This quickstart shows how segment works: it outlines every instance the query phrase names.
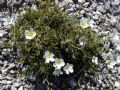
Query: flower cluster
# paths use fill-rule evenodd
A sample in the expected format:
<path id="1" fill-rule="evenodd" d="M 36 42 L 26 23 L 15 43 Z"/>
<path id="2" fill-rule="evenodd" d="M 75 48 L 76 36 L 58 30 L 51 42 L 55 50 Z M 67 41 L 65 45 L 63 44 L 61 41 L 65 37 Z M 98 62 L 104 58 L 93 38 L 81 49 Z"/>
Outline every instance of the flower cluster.
<path id="1" fill-rule="evenodd" d="M 65 73 L 68 74 L 73 73 L 74 72 L 73 67 L 73 65 L 68 63 L 65 65 L 65 63 L 63 59 L 54 58 L 54 54 L 49 52 L 50 51 L 45 51 L 45 53 L 43 57 L 44 58 L 46 63 L 54 62 L 53 63 L 53 67 L 55 68 L 55 72 L 54 70 L 53 75 L 58 76 L 59 76 L 61 73 L 62 75 L 64 70 Z M 63 69 L 63 71 L 62 72 L 62 67 Z"/>

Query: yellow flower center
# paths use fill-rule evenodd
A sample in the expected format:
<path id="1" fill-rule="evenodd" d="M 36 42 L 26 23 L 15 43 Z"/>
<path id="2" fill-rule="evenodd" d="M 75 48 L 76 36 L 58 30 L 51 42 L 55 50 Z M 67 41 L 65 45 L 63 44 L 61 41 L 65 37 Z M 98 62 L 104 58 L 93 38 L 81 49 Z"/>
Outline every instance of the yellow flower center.
<path id="1" fill-rule="evenodd" d="M 28 36 L 32 37 L 33 36 L 33 32 L 30 32 L 29 31 Z"/>

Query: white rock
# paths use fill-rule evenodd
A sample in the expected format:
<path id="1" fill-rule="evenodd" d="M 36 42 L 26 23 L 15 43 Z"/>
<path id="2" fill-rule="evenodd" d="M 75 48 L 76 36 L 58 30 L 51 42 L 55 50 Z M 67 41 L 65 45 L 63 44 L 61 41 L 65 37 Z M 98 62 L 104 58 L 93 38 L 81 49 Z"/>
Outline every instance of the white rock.
<path id="1" fill-rule="evenodd" d="M 0 74 L 0 81 L 5 78 Z"/>
<path id="2" fill-rule="evenodd" d="M 15 86 L 13 87 L 20 87 L 21 85 L 21 83 L 17 82 L 16 81 L 13 85 Z"/>
<path id="3" fill-rule="evenodd" d="M 120 44 L 118 47 L 117 45 L 115 49 L 118 51 L 120 51 Z"/>
<path id="4" fill-rule="evenodd" d="M 3 75 L 7 74 L 8 70 L 8 68 L 2 70 L 2 74 L 5 74 Z"/>
<path id="5" fill-rule="evenodd" d="M 9 69 L 10 69 L 16 66 L 14 63 L 11 63 L 8 68 Z"/>
<path id="6" fill-rule="evenodd" d="M 116 81 L 115 83 L 115 87 L 119 88 L 120 86 L 120 82 Z"/>
<path id="7" fill-rule="evenodd" d="M 78 0 L 79 3 L 85 3 L 85 0 Z"/>
<path id="8" fill-rule="evenodd" d="M 24 87 L 22 86 L 17 90 L 24 90 Z"/>
<path id="9" fill-rule="evenodd" d="M 13 83 L 11 82 L 13 81 L 6 81 L 6 85 L 7 83 L 8 85 Z"/>
<path id="10" fill-rule="evenodd" d="M 2 36 L 5 35 L 7 32 L 4 30 L 0 30 L 0 37 L 4 37 Z"/>
<path id="11" fill-rule="evenodd" d="M 119 36 L 120 35 L 113 35 L 112 40 L 114 41 L 118 41 L 120 39 Z"/>
<path id="12" fill-rule="evenodd" d="M 12 84 L 11 89 L 12 90 L 17 90 L 17 88 L 15 88 Z"/>

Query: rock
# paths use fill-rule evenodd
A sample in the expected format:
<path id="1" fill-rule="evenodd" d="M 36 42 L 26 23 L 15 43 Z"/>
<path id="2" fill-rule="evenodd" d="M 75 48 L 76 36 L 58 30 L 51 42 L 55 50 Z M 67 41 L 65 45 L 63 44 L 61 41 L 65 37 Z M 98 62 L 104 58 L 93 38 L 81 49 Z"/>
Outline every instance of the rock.
<path id="1" fill-rule="evenodd" d="M 10 90 L 17 90 L 17 88 L 16 88 L 12 85 Z"/>
<path id="2" fill-rule="evenodd" d="M 0 48 L 2 49 L 4 46 L 4 44 L 1 40 L 0 42 Z"/>
<path id="3" fill-rule="evenodd" d="M 105 10 L 103 5 L 98 5 L 97 8 L 97 10 L 101 12 L 101 13 L 105 13 L 107 11 Z"/>
<path id="4" fill-rule="evenodd" d="M 18 88 L 19 86 L 20 88 L 21 84 L 22 83 L 16 82 L 12 85 L 14 85 L 14 87 Z"/>
<path id="5" fill-rule="evenodd" d="M 76 84 L 75 85 L 75 80 L 73 79 L 68 81 L 68 86 L 69 84 L 70 88 L 74 88 Z"/>
<path id="6" fill-rule="evenodd" d="M 103 78 L 104 80 L 103 75 L 98 75 L 99 80 L 103 80 Z"/>
<path id="7" fill-rule="evenodd" d="M 81 4 L 85 3 L 85 0 L 78 0 L 78 3 L 82 3 Z"/>
<path id="8" fill-rule="evenodd" d="M 8 75 L 6 77 L 7 80 L 12 80 L 14 78 L 12 76 Z"/>
<path id="9" fill-rule="evenodd" d="M 2 70 L 2 74 L 5 75 L 9 72 L 8 68 Z"/>
<path id="10" fill-rule="evenodd" d="M 2 37 L 8 33 L 4 30 L 0 30 L 0 37 Z"/>
<path id="11" fill-rule="evenodd" d="M 10 71 L 11 74 L 15 74 L 17 72 L 13 70 Z"/>
<path id="12" fill-rule="evenodd" d="M 28 76 L 27 79 L 28 82 L 33 83 L 35 82 L 36 77 L 32 76 Z"/>
<path id="13" fill-rule="evenodd" d="M 97 3 L 94 3 L 94 1 L 90 7 L 94 8 L 94 10 L 97 6 Z"/>
<path id="14" fill-rule="evenodd" d="M 11 63 L 8 68 L 9 69 L 11 69 L 15 67 L 16 65 L 13 63 Z"/>
<path id="15" fill-rule="evenodd" d="M 23 86 L 19 86 L 21 87 L 17 90 L 24 90 L 24 87 Z"/>
<path id="16" fill-rule="evenodd" d="M 86 2 L 82 5 L 87 8 L 90 3 L 91 2 Z"/>
<path id="17" fill-rule="evenodd" d="M 6 56 L 10 54 L 10 49 L 3 49 L 2 53 L 5 57 Z"/>
<path id="18" fill-rule="evenodd" d="M 104 8 L 107 10 L 110 10 L 110 1 L 106 1 L 108 2 L 105 2 Z"/>
<path id="19" fill-rule="evenodd" d="M 120 88 L 120 82 L 116 81 L 115 83 L 115 87 Z"/>
<path id="20" fill-rule="evenodd" d="M 117 79 L 115 77 L 111 77 L 111 80 L 114 81 Z"/>
<path id="21" fill-rule="evenodd" d="M 7 67 L 8 65 L 8 61 L 4 61 L 3 65 L 4 63 L 4 67 Z"/>
<path id="22" fill-rule="evenodd" d="M 1 82 L 0 80 L 0 84 L 4 85 L 8 84 L 6 82 L 6 80 L 2 80 Z"/>
<path id="23" fill-rule="evenodd" d="M 104 84 L 102 84 L 102 87 L 105 88 L 107 86 Z"/>
<path id="24" fill-rule="evenodd" d="M 0 0 L 0 4 L 3 4 L 4 2 L 4 0 Z"/>
<path id="25" fill-rule="evenodd" d="M 12 81 L 6 81 L 7 86 L 8 85 L 12 84 Z"/>
<path id="26" fill-rule="evenodd" d="M 6 77 L 3 77 L 0 73 L 0 81 L 4 79 Z"/>
<path id="27" fill-rule="evenodd" d="M 115 1 L 111 3 L 112 7 L 113 5 L 114 7 L 119 5 L 120 3 L 120 2 L 116 1 Z"/>
<path id="28" fill-rule="evenodd" d="M 3 64 L 3 61 L 0 60 L 0 66 L 4 65 Z"/>
<path id="29" fill-rule="evenodd" d="M 96 90 L 94 86 L 92 86 L 90 90 Z"/>
<path id="30" fill-rule="evenodd" d="M 120 67 L 118 67 L 118 73 L 120 76 Z"/>
<path id="31" fill-rule="evenodd" d="M 81 10 L 80 13 L 82 16 L 85 12 L 85 10 Z"/>

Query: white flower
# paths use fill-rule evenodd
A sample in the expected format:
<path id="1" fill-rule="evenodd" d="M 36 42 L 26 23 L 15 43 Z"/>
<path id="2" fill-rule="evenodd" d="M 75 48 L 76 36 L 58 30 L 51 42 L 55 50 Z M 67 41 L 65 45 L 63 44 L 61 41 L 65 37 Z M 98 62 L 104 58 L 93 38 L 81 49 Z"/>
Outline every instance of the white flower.
<path id="1" fill-rule="evenodd" d="M 14 18 L 9 16 L 5 18 L 3 18 L 3 23 L 4 21 L 3 25 L 6 26 L 10 25 L 14 24 L 12 25 L 16 24 L 14 22 Z"/>
<path id="2" fill-rule="evenodd" d="M 92 58 L 92 62 L 96 64 L 98 64 L 98 57 L 93 56 Z"/>
<path id="3" fill-rule="evenodd" d="M 61 69 L 65 64 L 64 60 L 62 59 L 55 58 L 55 64 L 54 62 L 53 67 L 55 67 L 57 69 Z"/>
<path id="4" fill-rule="evenodd" d="M 37 10 L 37 5 L 33 4 L 32 5 L 31 9 L 37 11 L 38 9 Z"/>
<path id="5" fill-rule="evenodd" d="M 59 76 L 60 74 L 64 74 L 63 73 L 60 69 L 56 69 L 53 73 L 54 76 Z"/>
<path id="6" fill-rule="evenodd" d="M 94 25 L 93 27 L 94 21 L 87 18 L 81 18 L 80 21 L 80 26 L 83 28 L 92 27 L 93 29 Z"/>
<path id="7" fill-rule="evenodd" d="M 28 39 L 32 39 L 36 36 L 36 32 L 32 30 L 34 29 L 30 28 L 30 30 L 26 30 L 25 33 L 25 38 Z"/>
<path id="8" fill-rule="evenodd" d="M 49 52 L 50 51 L 45 51 L 45 53 L 43 57 L 44 58 L 46 63 L 49 63 L 50 61 L 53 62 L 55 61 L 54 56 L 54 54 Z"/>
<path id="9" fill-rule="evenodd" d="M 23 15 L 27 12 L 24 10 L 22 11 L 21 11 L 20 15 Z"/>
<path id="10" fill-rule="evenodd" d="M 63 69 L 67 75 L 68 74 L 69 74 L 74 72 L 73 67 L 73 65 L 68 63 L 67 63 L 65 67 Z"/>
<path id="11" fill-rule="evenodd" d="M 118 87 L 116 88 L 120 87 L 120 82 L 116 81 L 115 83 L 115 87 Z"/>

